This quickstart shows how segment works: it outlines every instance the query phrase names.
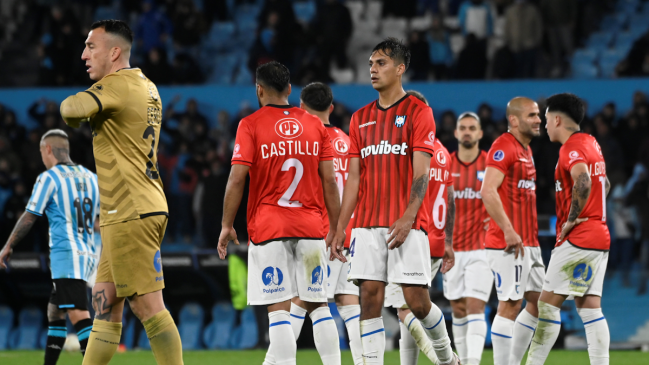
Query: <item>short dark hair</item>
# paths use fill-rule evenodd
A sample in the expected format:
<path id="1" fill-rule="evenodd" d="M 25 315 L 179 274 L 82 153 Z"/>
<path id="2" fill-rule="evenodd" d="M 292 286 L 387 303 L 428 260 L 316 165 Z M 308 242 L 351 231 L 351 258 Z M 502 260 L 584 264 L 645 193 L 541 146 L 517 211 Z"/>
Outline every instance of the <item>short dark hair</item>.
<path id="1" fill-rule="evenodd" d="M 378 51 L 382 51 L 384 53 L 397 64 L 403 63 L 407 71 L 409 66 L 411 57 L 410 51 L 406 45 L 395 37 L 389 37 L 374 47 L 372 54 Z"/>
<path id="2" fill-rule="evenodd" d="M 95 22 L 91 25 L 91 30 L 99 28 L 104 28 L 105 32 L 120 36 L 131 44 L 133 43 L 134 35 L 132 31 L 126 22 L 119 20 L 109 19 L 111 20 L 102 20 Z"/>
<path id="3" fill-rule="evenodd" d="M 460 115 L 457 120 L 458 124 L 460 120 L 467 118 L 471 118 L 475 119 L 478 123 L 478 124 L 481 128 L 481 121 L 479 116 L 475 113 L 469 111 L 461 114 Z"/>
<path id="4" fill-rule="evenodd" d="M 256 82 L 262 86 L 271 88 L 278 92 L 283 92 L 288 88 L 290 81 L 290 72 L 286 66 L 276 61 L 272 61 L 256 67 Z"/>
<path id="5" fill-rule="evenodd" d="M 585 115 L 585 103 L 576 95 L 569 93 L 561 93 L 553 95 L 546 100 L 547 110 L 551 112 L 560 112 L 565 114 L 575 122 L 575 123 L 580 124 Z"/>
<path id="6" fill-rule="evenodd" d="M 426 105 L 430 105 L 424 95 L 420 92 L 415 90 L 410 90 L 406 92 L 407 94 L 415 97 L 426 104 Z"/>
<path id="7" fill-rule="evenodd" d="M 331 88 L 327 85 L 323 83 L 319 82 L 313 82 L 304 87 L 301 93 L 300 98 L 303 103 L 310 108 L 316 111 L 322 112 L 327 110 L 331 105 L 333 101 L 333 94 Z"/>

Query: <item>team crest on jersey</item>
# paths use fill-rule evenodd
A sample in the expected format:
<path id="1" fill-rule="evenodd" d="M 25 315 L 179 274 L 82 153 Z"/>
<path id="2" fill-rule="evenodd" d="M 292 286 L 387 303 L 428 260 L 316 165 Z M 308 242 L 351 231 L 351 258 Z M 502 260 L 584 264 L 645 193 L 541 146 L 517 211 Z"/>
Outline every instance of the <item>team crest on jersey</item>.
<path id="1" fill-rule="evenodd" d="M 349 148 L 349 147 L 343 138 L 339 137 L 335 139 L 334 139 L 332 143 L 334 148 L 339 154 L 343 155 L 347 155 Z"/>
<path id="2" fill-rule="evenodd" d="M 493 155 L 493 160 L 498 162 L 503 160 L 505 156 L 505 155 L 504 151 L 500 150 L 497 150 Z"/>
<path id="3" fill-rule="evenodd" d="M 435 155 L 437 163 L 441 166 L 443 167 L 446 166 L 447 161 L 445 156 L 442 150 L 438 150 Z"/>
<path id="4" fill-rule="evenodd" d="M 279 136 L 285 139 L 293 139 L 299 137 L 303 132 L 303 128 L 301 124 L 297 119 L 289 118 L 285 118 L 278 121 L 275 126 L 275 130 L 278 135 Z"/>
<path id="5" fill-rule="evenodd" d="M 423 143 L 430 146 L 434 146 L 435 136 L 435 134 L 432 130 L 428 135 L 428 140 Z"/>
<path id="6" fill-rule="evenodd" d="M 234 158 L 238 158 L 242 157 L 240 153 L 240 146 L 241 145 L 237 144 L 234 146 L 233 157 Z"/>
<path id="7" fill-rule="evenodd" d="M 401 116 L 397 115 L 395 118 L 395 123 L 394 121 L 395 126 L 399 128 L 403 126 L 405 124 L 407 116 L 405 115 Z"/>
<path id="8" fill-rule="evenodd" d="M 484 179 L 485 173 L 485 171 L 477 171 L 477 178 L 481 183 Z"/>

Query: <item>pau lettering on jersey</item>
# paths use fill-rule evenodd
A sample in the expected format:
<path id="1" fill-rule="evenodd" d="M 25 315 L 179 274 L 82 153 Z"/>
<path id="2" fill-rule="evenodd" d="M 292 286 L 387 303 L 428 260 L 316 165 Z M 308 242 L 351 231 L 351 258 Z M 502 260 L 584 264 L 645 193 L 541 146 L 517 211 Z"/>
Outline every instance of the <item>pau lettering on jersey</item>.
<path id="1" fill-rule="evenodd" d="M 313 156 L 319 156 L 319 143 L 316 141 L 294 141 L 288 140 L 286 141 L 281 141 L 277 143 L 263 144 L 260 146 L 261 150 L 262 159 L 266 159 L 274 157 L 298 155 Z"/>
<path id="2" fill-rule="evenodd" d="M 448 180 L 449 171 L 444 171 L 440 168 L 436 168 L 432 167 L 434 168 L 430 168 L 429 179 L 429 181 L 433 181 L 442 182 Z"/>
<path id="3" fill-rule="evenodd" d="M 482 199 L 480 191 L 475 191 L 471 188 L 468 187 L 463 190 L 459 191 L 454 191 L 454 198 L 457 199 Z"/>
<path id="4" fill-rule="evenodd" d="M 377 145 L 372 145 L 365 147 L 361 149 L 361 157 L 364 158 L 368 157 L 371 155 L 381 155 L 386 154 L 403 155 L 403 156 L 407 155 L 406 151 L 408 147 L 404 141 L 400 146 L 399 144 L 391 145 L 387 140 L 383 140 Z"/>
<path id="5" fill-rule="evenodd" d="M 601 161 L 603 162 L 596 162 L 595 164 L 591 164 L 588 166 L 589 170 L 589 174 L 592 176 L 605 175 L 606 171 L 605 162 Z"/>
<path id="6" fill-rule="evenodd" d="M 535 181 L 533 180 L 526 180 L 522 179 L 520 180 L 519 181 L 517 187 L 522 189 L 526 189 L 535 190 L 536 186 L 535 185 Z"/>

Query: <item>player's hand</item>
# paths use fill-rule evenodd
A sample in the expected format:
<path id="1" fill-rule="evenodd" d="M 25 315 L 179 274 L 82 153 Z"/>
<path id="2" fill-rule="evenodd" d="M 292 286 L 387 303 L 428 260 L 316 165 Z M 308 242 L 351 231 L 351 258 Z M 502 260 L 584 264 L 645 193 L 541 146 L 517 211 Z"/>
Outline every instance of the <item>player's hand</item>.
<path id="1" fill-rule="evenodd" d="M 401 217 L 389 228 L 388 233 L 390 235 L 387 241 L 388 247 L 391 250 L 395 249 L 399 247 L 404 243 L 408 236 L 412 227 L 413 220 L 405 217 Z"/>
<path id="2" fill-rule="evenodd" d="M 505 253 L 510 253 L 513 251 L 515 255 L 515 259 L 518 259 L 519 252 L 523 258 L 524 256 L 524 248 L 522 240 L 520 236 L 512 229 L 504 233 L 505 239 L 507 245 L 505 249 Z"/>
<path id="3" fill-rule="evenodd" d="M 563 241 L 574 227 L 579 224 L 588 220 L 588 218 L 577 218 L 574 222 L 566 221 L 562 226 L 562 228 L 560 236 L 559 241 Z"/>
<path id="4" fill-rule="evenodd" d="M 227 255 L 227 251 L 228 243 L 232 240 L 235 244 L 239 245 L 239 243 L 235 229 L 232 227 L 227 228 L 222 228 L 219 239 L 217 250 L 218 248 L 219 257 L 224 260 Z"/>
<path id="5" fill-rule="evenodd" d="M 451 270 L 454 266 L 455 262 L 454 252 L 452 248 L 452 246 L 446 246 L 443 258 L 441 270 L 440 270 L 442 274 L 444 274 Z"/>
<path id="6" fill-rule="evenodd" d="M 344 263 L 344 262 L 348 262 L 343 254 L 344 244 L 346 237 L 345 231 L 336 232 L 333 236 L 331 229 L 327 237 L 327 249 L 330 249 L 330 261 L 337 259 Z M 329 242 L 330 234 L 332 238 Z"/>
<path id="7" fill-rule="evenodd" d="M 489 227 L 489 223 L 491 220 L 491 218 L 489 217 L 484 220 L 483 221 L 484 227 L 483 227 L 485 231 L 487 231 Z"/>
<path id="8" fill-rule="evenodd" d="M 8 262 L 12 253 L 13 253 L 13 249 L 11 248 L 7 245 L 5 245 L 3 249 L 0 252 L 0 268 L 7 269 L 8 267 Z"/>

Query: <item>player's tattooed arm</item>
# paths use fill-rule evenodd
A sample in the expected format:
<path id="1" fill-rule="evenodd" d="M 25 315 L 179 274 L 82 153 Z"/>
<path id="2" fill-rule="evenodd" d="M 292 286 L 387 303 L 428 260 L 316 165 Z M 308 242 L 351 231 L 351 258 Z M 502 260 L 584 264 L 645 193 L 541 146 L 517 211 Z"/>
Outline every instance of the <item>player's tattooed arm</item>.
<path id="1" fill-rule="evenodd" d="M 578 176 L 574 183 L 573 190 L 571 206 L 568 218 L 568 221 L 571 222 L 575 221 L 581 213 L 587 202 L 591 189 L 591 180 L 589 176 L 588 172 L 581 172 Z"/>
<path id="2" fill-rule="evenodd" d="M 420 206 L 426 194 L 429 180 L 427 177 L 423 175 L 413 179 L 413 182 L 411 187 L 411 191 L 409 205 L 416 203 Z"/>
<path id="3" fill-rule="evenodd" d="M 0 252 L 0 268 L 6 268 L 6 261 L 11 256 L 12 250 L 29 232 L 38 217 L 34 214 L 30 213 L 26 211 L 19 219 L 14 228 L 10 236 L 2 250 Z"/>
<path id="4" fill-rule="evenodd" d="M 446 235 L 445 240 L 445 245 L 449 245 L 452 246 L 453 231 L 454 227 L 455 215 L 455 211 L 456 209 L 454 199 L 454 190 L 453 186 L 448 186 L 447 194 L 448 206 L 446 219 L 445 234 Z"/>

